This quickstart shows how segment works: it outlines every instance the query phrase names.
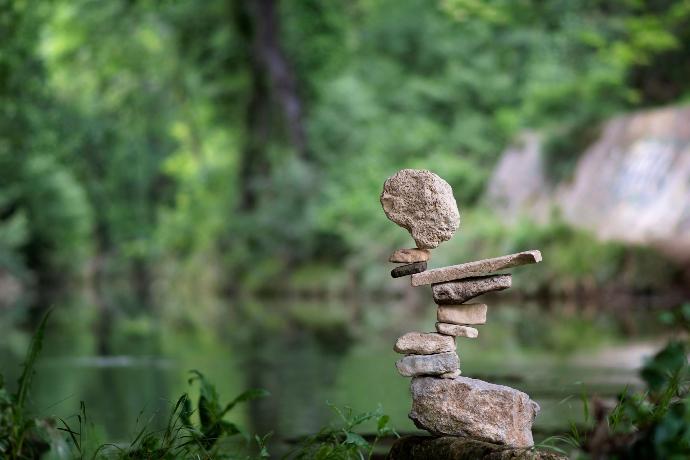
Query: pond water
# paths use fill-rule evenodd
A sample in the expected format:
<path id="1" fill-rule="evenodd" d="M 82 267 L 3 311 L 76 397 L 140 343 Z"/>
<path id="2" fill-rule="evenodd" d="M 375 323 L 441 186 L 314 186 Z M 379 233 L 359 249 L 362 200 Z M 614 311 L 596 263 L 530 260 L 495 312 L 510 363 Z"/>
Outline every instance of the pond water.
<path id="1" fill-rule="evenodd" d="M 401 300 L 363 300 L 351 303 L 306 301 L 300 302 L 219 301 L 212 310 L 152 311 L 147 315 L 131 317 L 121 314 L 111 321 L 107 357 L 94 351 L 103 348 L 95 334 L 99 311 L 82 301 L 58 305 L 54 310 L 31 396 L 31 404 L 36 413 L 69 417 L 79 412 L 80 401 L 85 401 L 88 417 L 110 440 L 131 440 L 144 423 L 162 424 L 175 400 L 184 392 L 198 393 L 187 381 L 191 368 L 200 370 L 214 383 L 225 402 L 247 388 L 265 388 L 272 394 L 269 398 L 237 408 L 230 417 L 253 433 L 274 433 L 273 439 L 286 439 L 312 432 L 334 418 L 328 403 L 349 406 L 358 411 L 369 411 L 381 406 L 401 434 L 416 431 L 406 416 L 410 406 L 409 379 L 398 376 L 394 364 L 399 357 L 391 349 L 396 338 L 406 331 L 433 331 L 435 309 L 420 302 Z M 567 427 L 570 421 L 582 421 L 581 394 L 612 397 L 627 385 L 638 386 L 637 369 L 644 358 L 663 345 L 663 336 L 648 325 L 655 323 L 655 315 L 639 309 L 615 315 L 592 306 L 584 308 L 558 303 L 547 306 L 528 302 L 490 303 L 488 324 L 481 326 L 478 340 L 457 339 L 463 375 L 510 385 L 528 392 L 543 408 L 535 427 L 537 438 Z M 29 334 L 5 323 L 0 351 L 0 365 L 8 383 L 18 377 Z"/>

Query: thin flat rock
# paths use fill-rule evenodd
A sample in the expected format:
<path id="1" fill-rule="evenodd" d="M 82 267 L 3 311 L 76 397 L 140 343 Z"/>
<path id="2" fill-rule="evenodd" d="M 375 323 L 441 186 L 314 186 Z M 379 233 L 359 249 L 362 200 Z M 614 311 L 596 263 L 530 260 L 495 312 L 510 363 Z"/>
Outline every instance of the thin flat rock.
<path id="1" fill-rule="evenodd" d="M 480 304 L 447 305 L 439 306 L 437 309 L 437 319 L 439 323 L 448 323 L 460 325 L 465 325 L 486 324 L 487 309 L 488 309 L 486 304 Z"/>
<path id="2" fill-rule="evenodd" d="M 431 255 L 429 249 L 408 248 L 410 249 L 398 249 L 389 257 L 389 261 L 395 263 L 402 263 L 425 262 L 429 260 Z"/>
<path id="3" fill-rule="evenodd" d="M 540 251 L 536 250 L 531 250 L 514 254 L 488 259 L 434 269 L 413 275 L 411 279 L 412 286 L 417 286 L 440 283 L 490 274 L 500 270 L 517 266 L 541 262 L 542 258 Z"/>
<path id="4" fill-rule="evenodd" d="M 411 388 L 413 403 L 409 416 L 417 427 L 436 435 L 465 436 L 488 442 L 519 448 L 528 448 L 534 444 L 531 430 L 533 422 L 540 409 L 538 404 L 532 401 L 527 394 L 512 388 L 465 377 L 449 379 L 422 377 L 412 379 Z"/>
<path id="5" fill-rule="evenodd" d="M 422 272 L 427 269 L 427 262 L 416 262 L 409 264 L 405 265 L 394 268 L 391 272 L 391 276 L 394 278 L 397 278 L 414 274 Z"/>
<path id="6" fill-rule="evenodd" d="M 398 338 L 393 349 L 398 353 L 404 354 L 427 355 L 456 351 L 455 340 L 452 336 L 433 333 L 409 332 Z"/>
<path id="7" fill-rule="evenodd" d="M 473 327 L 455 324 L 445 323 L 441 322 L 437 322 L 436 325 L 437 332 L 440 334 L 445 335 L 456 337 L 477 338 L 479 331 Z"/>
<path id="8" fill-rule="evenodd" d="M 430 355 L 409 355 L 399 359 L 396 363 L 396 367 L 398 371 L 402 376 L 409 377 L 428 375 L 441 375 L 458 370 L 459 366 L 459 359 L 456 352 L 447 352 L 443 353 Z"/>
<path id="9" fill-rule="evenodd" d="M 568 457 L 555 452 L 539 449 L 511 448 L 499 444 L 489 443 L 466 437 L 448 436 L 443 437 L 421 436 L 408 436 L 397 439 L 393 444 L 385 460 L 568 460 Z"/>
<path id="10" fill-rule="evenodd" d="M 480 295 L 490 292 L 500 291 L 511 287 L 513 277 L 509 274 L 492 275 L 468 278 L 461 280 L 442 283 L 432 285 L 432 292 L 435 303 L 440 305 L 449 304 L 461 304 Z"/>

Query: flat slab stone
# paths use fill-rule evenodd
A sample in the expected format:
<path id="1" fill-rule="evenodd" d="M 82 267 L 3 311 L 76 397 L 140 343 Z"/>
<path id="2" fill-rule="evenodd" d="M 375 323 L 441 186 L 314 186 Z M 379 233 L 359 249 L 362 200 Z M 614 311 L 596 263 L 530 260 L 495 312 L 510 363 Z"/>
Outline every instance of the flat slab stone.
<path id="1" fill-rule="evenodd" d="M 485 324 L 486 322 L 487 310 L 488 308 L 486 304 L 478 304 L 446 305 L 442 305 L 437 307 L 437 319 L 439 323 L 447 323 L 461 325 Z"/>
<path id="2" fill-rule="evenodd" d="M 434 302 L 440 305 L 445 304 L 461 304 L 475 297 L 489 292 L 500 291 L 511 287 L 513 277 L 509 274 L 493 275 L 469 278 L 432 285 L 432 291 Z"/>
<path id="3" fill-rule="evenodd" d="M 396 363 L 396 367 L 401 375 L 408 377 L 427 375 L 439 375 L 458 370 L 459 366 L 459 357 L 455 351 L 430 355 L 409 355 L 399 359 Z"/>
<path id="4" fill-rule="evenodd" d="M 460 214 L 450 185 L 437 175 L 427 170 L 403 169 L 386 180 L 380 198 L 380 202 L 387 217 L 396 224 L 408 230 L 420 249 L 431 249 L 437 247 L 441 242 L 449 240 L 454 234 L 460 223 Z"/>
<path id="5" fill-rule="evenodd" d="M 414 263 L 401 266 L 394 268 L 391 272 L 391 276 L 394 278 L 398 278 L 404 276 L 406 276 L 425 271 L 427 268 L 427 262 L 414 262 Z"/>
<path id="6" fill-rule="evenodd" d="M 442 437 L 418 436 L 408 436 L 397 439 L 393 444 L 387 456 L 387 460 L 567 460 L 567 457 L 554 452 L 534 449 L 512 448 L 502 445 L 490 443 L 471 438 L 450 436 Z"/>
<path id="7" fill-rule="evenodd" d="M 441 334 L 456 337 L 474 338 L 478 337 L 479 331 L 473 327 L 462 325 L 448 323 L 438 322 L 436 324 L 437 333 Z"/>
<path id="8" fill-rule="evenodd" d="M 393 349 L 398 353 L 420 355 L 428 355 L 449 352 L 455 352 L 456 347 L 454 337 L 447 335 L 443 335 L 436 333 L 409 332 L 398 338 Z"/>
<path id="9" fill-rule="evenodd" d="M 538 263 L 543 259 L 539 250 L 531 250 L 495 258 L 487 259 L 434 269 L 412 276 L 411 281 L 412 286 L 417 286 L 440 283 L 478 276 L 487 275 L 504 269 L 522 265 Z"/>
<path id="10" fill-rule="evenodd" d="M 418 377 L 411 380 L 411 391 L 413 400 L 412 409 L 409 416 L 418 428 L 426 430 L 436 435 L 465 436 L 488 442 L 519 448 L 533 447 L 533 441 L 531 429 L 534 420 L 540 409 L 538 404 L 531 400 L 527 394 L 512 388 L 465 377 L 458 377 L 454 379 L 442 379 L 430 377 Z"/>
<path id="11" fill-rule="evenodd" d="M 407 249 L 398 249 L 389 257 L 389 261 L 395 263 L 408 263 L 428 261 L 431 255 L 430 251 L 426 249 L 411 248 Z"/>

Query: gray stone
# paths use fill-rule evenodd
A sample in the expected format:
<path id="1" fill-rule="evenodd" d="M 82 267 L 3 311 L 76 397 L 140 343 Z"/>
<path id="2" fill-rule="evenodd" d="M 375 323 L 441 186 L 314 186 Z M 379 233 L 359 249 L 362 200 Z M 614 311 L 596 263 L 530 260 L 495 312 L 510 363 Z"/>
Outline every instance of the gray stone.
<path id="1" fill-rule="evenodd" d="M 520 448 L 532 447 L 533 443 L 531 428 L 533 421 L 540 409 L 538 404 L 531 400 L 527 394 L 509 387 L 464 377 L 458 377 L 454 379 L 444 379 L 425 377 L 412 378 L 411 389 L 413 404 L 409 416 L 418 428 L 426 430 L 435 435 L 465 436 L 489 442 Z"/>
<path id="2" fill-rule="evenodd" d="M 395 263 L 406 263 L 421 262 L 428 261 L 431 255 L 429 250 L 426 249 L 410 248 L 408 249 L 398 249 L 389 257 L 389 261 Z"/>
<path id="3" fill-rule="evenodd" d="M 427 262 L 415 262 L 415 263 L 404 265 L 394 268 L 391 272 L 391 276 L 394 278 L 398 278 L 404 276 L 406 276 L 425 271 L 427 268 Z"/>
<path id="4" fill-rule="evenodd" d="M 490 292 L 503 290 L 511 287 L 512 277 L 509 273 L 505 275 L 493 275 L 478 277 L 468 278 L 461 280 L 442 283 L 432 285 L 432 292 L 434 300 L 437 304 L 461 304 L 477 296 Z"/>
<path id="5" fill-rule="evenodd" d="M 441 353 L 455 351 L 455 341 L 453 337 L 436 333 L 431 333 L 409 332 L 398 338 L 393 349 L 398 353 L 420 355 L 428 355 Z"/>
<path id="6" fill-rule="evenodd" d="M 396 367 L 401 375 L 408 377 L 427 375 L 439 375 L 454 371 L 459 368 L 459 360 L 458 355 L 454 352 L 443 353 L 430 355 L 409 355 L 399 359 L 396 363 Z"/>
<path id="7" fill-rule="evenodd" d="M 437 322 L 436 325 L 437 332 L 440 334 L 456 337 L 474 338 L 478 337 L 478 330 L 473 327 L 449 323 Z"/>
<path id="8" fill-rule="evenodd" d="M 440 378 L 449 379 L 453 379 L 461 375 L 461 370 L 459 369 L 455 371 L 442 374 L 439 376 Z"/>
<path id="9" fill-rule="evenodd" d="M 437 247 L 441 242 L 449 240 L 458 228 L 460 224 L 460 217 L 457 205 L 450 185 L 436 174 L 426 170 L 403 169 L 385 181 L 380 199 L 385 214 L 391 221 L 408 230 L 420 249 L 431 249 Z"/>
<path id="10" fill-rule="evenodd" d="M 437 319 L 439 323 L 448 323 L 462 325 L 467 325 L 482 324 L 486 323 L 487 305 L 476 303 L 478 304 L 444 305 L 438 306 L 437 311 Z"/>
<path id="11" fill-rule="evenodd" d="M 448 436 L 444 437 L 416 436 L 408 436 L 397 439 L 393 444 L 387 456 L 387 460 L 567 460 L 567 457 L 551 451 L 539 450 L 532 448 L 512 448 L 465 437 Z"/>
<path id="12" fill-rule="evenodd" d="M 412 276 L 411 282 L 412 286 L 417 286 L 440 283 L 467 278 L 490 274 L 496 271 L 517 266 L 541 262 L 542 258 L 540 251 L 536 250 L 532 250 L 494 258 L 481 260 L 445 267 L 429 270 Z"/>

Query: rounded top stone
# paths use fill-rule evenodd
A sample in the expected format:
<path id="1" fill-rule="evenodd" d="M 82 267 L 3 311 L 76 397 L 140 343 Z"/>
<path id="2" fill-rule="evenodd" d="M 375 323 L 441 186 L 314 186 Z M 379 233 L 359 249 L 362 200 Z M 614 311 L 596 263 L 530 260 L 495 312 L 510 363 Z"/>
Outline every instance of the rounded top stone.
<path id="1" fill-rule="evenodd" d="M 380 199 L 385 214 L 391 221 L 408 230 L 420 249 L 430 249 L 435 248 L 442 242 L 451 239 L 460 224 L 460 214 L 450 185 L 439 176 L 427 170 L 403 169 L 385 181 Z"/>

